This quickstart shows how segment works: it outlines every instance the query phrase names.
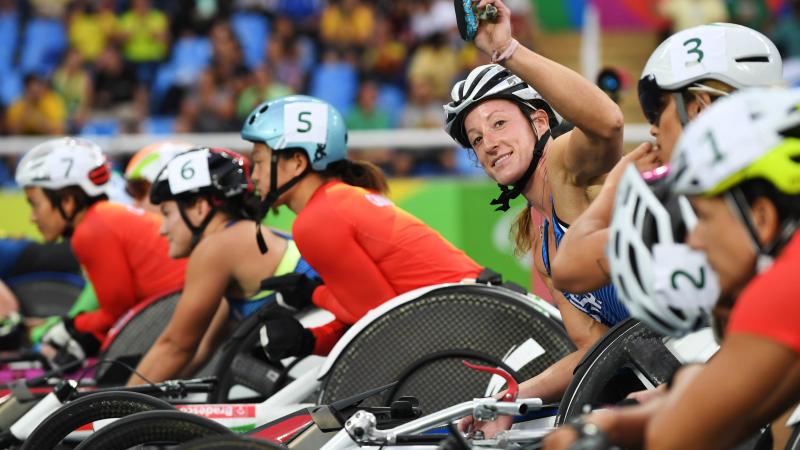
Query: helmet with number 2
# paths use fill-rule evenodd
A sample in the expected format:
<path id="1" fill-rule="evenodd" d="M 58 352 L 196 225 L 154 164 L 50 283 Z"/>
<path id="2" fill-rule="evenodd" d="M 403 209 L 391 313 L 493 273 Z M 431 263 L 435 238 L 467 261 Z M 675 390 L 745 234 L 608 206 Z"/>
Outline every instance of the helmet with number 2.
<path id="1" fill-rule="evenodd" d="M 294 95 L 263 103 L 254 109 L 246 120 L 241 132 L 242 138 L 248 141 L 264 143 L 275 151 L 301 149 L 307 154 L 313 170 L 318 171 L 325 170 L 331 163 L 346 159 L 347 132 L 343 117 L 333 106 L 319 99 L 310 96 Z"/>
<path id="2" fill-rule="evenodd" d="M 782 59 L 775 44 L 760 32 L 741 25 L 726 23 L 715 23 L 686 29 L 671 36 L 659 45 L 647 61 L 638 86 L 638 93 L 642 109 L 649 122 L 654 123 L 660 108 L 660 99 L 663 91 L 678 91 L 688 87 L 704 88 L 696 83 L 702 80 L 716 80 L 727 84 L 736 89 L 748 87 L 781 85 L 782 81 Z"/>
<path id="3" fill-rule="evenodd" d="M 36 146 L 26 153 L 19 164 L 15 176 L 17 184 L 22 187 L 37 187 L 56 190 L 70 186 L 79 186 L 89 197 L 96 197 L 107 193 L 106 189 L 111 175 L 110 166 L 107 161 L 99 146 L 93 142 L 83 138 L 65 137 L 46 141 Z"/>
<path id="4" fill-rule="evenodd" d="M 684 243 L 687 232 L 696 224 L 696 217 L 685 196 L 670 196 L 663 175 L 648 184 L 632 164 L 627 169 L 619 183 L 606 251 L 612 279 L 620 298 L 633 316 L 663 335 L 680 336 L 696 330 L 705 324 L 718 298 L 719 290 L 717 277 L 703 253 L 691 249 Z"/>

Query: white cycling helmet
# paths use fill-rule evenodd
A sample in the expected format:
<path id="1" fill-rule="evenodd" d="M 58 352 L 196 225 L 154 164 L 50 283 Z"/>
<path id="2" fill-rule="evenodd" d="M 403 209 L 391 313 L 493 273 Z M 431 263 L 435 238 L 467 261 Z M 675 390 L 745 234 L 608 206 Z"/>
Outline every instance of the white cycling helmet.
<path id="1" fill-rule="evenodd" d="M 725 23 L 715 23 L 686 29 L 671 36 L 659 45 L 647 61 L 638 86 L 639 99 L 643 112 L 650 123 L 655 123 L 660 107 L 661 94 L 665 91 L 679 91 L 688 87 L 722 96 L 727 93 L 696 83 L 702 80 L 717 80 L 737 89 L 748 87 L 782 85 L 782 60 L 777 48 L 772 41 L 758 31 L 740 25 Z M 682 124 L 689 122 L 682 99 L 678 109 Z"/>
<path id="2" fill-rule="evenodd" d="M 758 271 L 770 266 L 772 260 L 791 238 L 800 225 L 800 217 L 786 217 L 781 224 L 781 230 L 772 242 L 761 244 L 751 220 L 750 205 L 739 185 L 754 178 L 764 180 L 786 196 L 800 196 L 800 89 L 754 89 L 740 91 L 717 102 L 705 111 L 686 128 L 679 140 L 671 162 L 674 172 L 670 177 L 670 190 L 677 195 L 724 196 L 747 230 L 758 253 Z"/>
<path id="3" fill-rule="evenodd" d="M 15 176 L 16 183 L 21 187 L 39 187 L 47 189 L 56 190 L 70 186 L 78 186 L 90 197 L 96 197 L 107 193 L 107 187 L 111 174 L 110 166 L 107 161 L 99 146 L 93 142 L 83 138 L 71 137 L 65 137 L 47 141 L 36 146 L 26 153 L 18 165 Z"/>
<path id="4" fill-rule="evenodd" d="M 654 181 L 651 187 L 633 165 L 627 168 L 619 184 L 606 252 L 613 282 L 618 295 L 632 315 L 655 331 L 668 336 L 681 336 L 697 330 L 706 324 L 709 315 L 719 296 L 718 277 L 708 263 L 704 253 L 692 250 L 684 242 L 687 231 L 693 227 L 697 220 L 686 197 L 669 197 L 663 177 Z"/>
<path id="5" fill-rule="evenodd" d="M 472 148 L 464 129 L 464 119 L 468 112 L 485 100 L 500 98 L 510 100 L 527 106 L 533 109 L 544 109 L 548 115 L 551 129 L 559 124 L 559 116 L 541 96 L 537 91 L 503 66 L 496 64 L 490 64 L 477 67 L 470 72 L 467 78 L 456 83 L 451 92 L 452 101 L 444 105 L 445 119 L 444 130 L 461 145 L 466 148 Z"/>

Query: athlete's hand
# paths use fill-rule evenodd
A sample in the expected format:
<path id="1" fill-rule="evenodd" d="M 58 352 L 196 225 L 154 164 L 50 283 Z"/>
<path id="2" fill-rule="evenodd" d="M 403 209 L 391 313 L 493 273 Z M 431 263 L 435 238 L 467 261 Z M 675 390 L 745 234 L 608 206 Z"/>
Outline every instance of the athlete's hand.
<path id="1" fill-rule="evenodd" d="M 513 416 L 502 415 L 498 416 L 496 420 L 492 421 L 476 421 L 472 415 L 463 418 L 459 421 L 458 426 L 459 431 L 466 433 L 477 431 L 481 431 L 487 439 L 502 431 L 510 429 L 513 422 Z"/>
<path id="2" fill-rule="evenodd" d="M 626 155 L 623 159 L 626 159 L 634 164 L 640 173 L 652 170 L 663 165 L 659 154 L 651 142 L 646 142 L 641 144 L 635 149 Z"/>
<path id="3" fill-rule="evenodd" d="M 312 304 L 312 299 L 314 290 L 323 283 L 319 278 L 310 278 L 303 274 L 294 272 L 288 274 L 266 278 L 261 283 L 261 290 L 271 290 L 276 291 L 276 301 L 282 306 L 294 310 L 300 310 Z"/>
<path id="4" fill-rule="evenodd" d="M 493 54 L 500 55 L 512 42 L 513 38 L 511 32 L 511 13 L 508 7 L 500 0 L 480 0 L 477 5 L 480 10 L 490 4 L 494 5 L 498 11 L 497 17 L 494 22 L 486 21 L 482 21 L 479 25 L 474 41 L 475 45 L 482 51 L 491 57 Z"/>
<path id="5" fill-rule="evenodd" d="M 647 389 L 630 393 L 625 398 L 635 400 L 640 404 L 644 404 L 656 398 L 666 395 L 667 391 L 666 384 L 663 384 L 654 389 Z"/>
<path id="6" fill-rule="evenodd" d="M 42 338 L 42 344 L 45 344 L 55 350 L 55 355 L 48 356 L 50 363 L 56 367 L 62 367 L 84 359 L 88 356 L 95 354 L 100 349 L 100 343 L 91 333 L 82 333 L 76 330 L 72 319 L 68 318 L 64 318 L 47 331 Z"/>
<path id="7" fill-rule="evenodd" d="M 290 356 L 299 357 L 309 356 L 312 352 L 315 344 L 315 337 L 311 332 L 303 327 L 298 320 L 291 316 L 263 320 L 263 325 L 260 331 L 260 337 L 261 345 L 270 360 L 279 361 Z"/>

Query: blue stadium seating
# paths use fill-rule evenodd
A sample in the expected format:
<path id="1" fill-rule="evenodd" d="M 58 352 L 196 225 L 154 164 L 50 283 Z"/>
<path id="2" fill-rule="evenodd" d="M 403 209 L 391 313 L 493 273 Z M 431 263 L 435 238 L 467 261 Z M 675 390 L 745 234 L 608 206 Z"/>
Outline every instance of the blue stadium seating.
<path id="1" fill-rule="evenodd" d="M 312 77 L 310 89 L 310 95 L 324 100 L 328 102 L 338 109 L 344 117 L 348 114 L 355 101 L 358 85 L 356 69 L 345 62 L 323 63 L 312 73 Z"/>
<path id="2" fill-rule="evenodd" d="M 22 52 L 19 65 L 22 73 L 35 73 L 41 75 L 49 75 L 59 64 L 63 53 L 67 47 L 67 39 L 63 23 L 54 19 L 32 18 L 27 24 L 24 31 Z"/>
<path id="3" fill-rule="evenodd" d="M 248 68 L 253 69 L 261 65 L 265 58 L 265 47 L 270 33 L 268 20 L 265 16 L 257 13 L 245 12 L 238 12 L 231 16 L 230 23 L 233 30 L 241 45 L 245 63 Z"/>

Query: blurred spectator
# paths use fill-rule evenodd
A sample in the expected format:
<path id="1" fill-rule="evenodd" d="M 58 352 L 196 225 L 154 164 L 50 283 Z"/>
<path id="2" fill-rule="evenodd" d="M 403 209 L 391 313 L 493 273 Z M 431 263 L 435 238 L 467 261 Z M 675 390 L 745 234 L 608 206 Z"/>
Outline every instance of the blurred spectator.
<path id="1" fill-rule="evenodd" d="M 186 132 L 208 132 L 237 131 L 241 125 L 236 116 L 236 100 L 244 88 L 248 72 L 244 62 L 241 47 L 227 22 L 218 22 L 212 29 L 212 45 L 213 53 L 211 65 L 203 73 L 194 91 L 182 102 L 181 110 L 176 123 L 176 130 Z"/>
<path id="2" fill-rule="evenodd" d="M 92 102 L 92 81 L 87 71 L 83 66 L 83 60 L 78 50 L 73 48 L 68 50 L 64 57 L 62 64 L 53 75 L 53 89 L 61 96 L 64 101 L 67 112 L 68 124 L 68 133 L 74 133 L 78 132 L 88 119 L 90 114 L 90 106 Z"/>
<path id="3" fill-rule="evenodd" d="M 263 65 L 250 74 L 251 83 L 241 93 L 237 102 L 237 119 L 242 120 L 261 102 L 287 96 L 293 93 L 291 88 L 281 83 L 274 80 L 269 65 Z"/>
<path id="4" fill-rule="evenodd" d="M 442 126 L 443 116 L 441 101 L 433 97 L 433 86 L 431 80 L 426 77 L 419 77 L 410 81 L 408 100 L 401 116 L 400 123 L 400 128 L 438 128 Z"/>
<path id="5" fill-rule="evenodd" d="M 671 21 L 672 33 L 696 26 L 714 22 L 728 22 L 728 17 L 725 5 L 722 0 L 661 0 L 659 7 L 660 14 Z"/>
<path id="6" fill-rule="evenodd" d="M 68 4 L 71 0 L 29 0 L 34 9 L 36 16 L 46 18 L 60 18 L 64 16 Z"/>
<path id="7" fill-rule="evenodd" d="M 162 12 L 151 7 L 150 0 L 132 0 L 132 8 L 121 16 L 119 26 L 120 31 L 119 35 L 123 46 L 123 55 L 127 61 L 133 64 L 136 69 L 138 82 L 149 85 L 153 78 L 158 64 L 167 55 L 169 22 L 167 16 Z"/>
<path id="8" fill-rule="evenodd" d="M 133 71 L 128 69 L 118 50 L 112 46 L 108 46 L 101 54 L 96 61 L 92 96 L 93 118 L 115 118 L 119 120 L 123 130 L 129 131 L 137 129 L 147 109 L 147 96 L 144 87 L 138 85 L 136 77 Z"/>
<path id="9" fill-rule="evenodd" d="M 321 37 L 326 45 L 332 45 L 339 48 L 364 47 L 372 37 L 375 19 L 375 13 L 371 6 L 359 0 L 331 0 L 323 12 L 320 24 Z"/>
<path id="10" fill-rule="evenodd" d="M 299 41 L 295 38 L 291 38 L 284 40 L 271 39 L 268 44 L 267 51 L 269 64 L 270 64 L 276 81 L 286 85 L 295 92 L 302 92 L 305 88 L 307 73 L 304 69 L 303 64 L 302 51 Z"/>
<path id="11" fill-rule="evenodd" d="M 415 0 L 413 7 L 410 26 L 414 39 L 419 41 L 424 40 L 435 34 L 446 34 L 451 30 L 456 28 L 457 24 L 454 10 L 452 2 L 445 0 Z"/>
<path id="12" fill-rule="evenodd" d="M 117 20 L 114 10 L 114 0 L 103 0 L 99 1 L 99 7 L 89 0 L 77 0 L 72 7 L 72 11 L 68 18 L 68 32 L 70 45 L 78 51 L 85 61 L 94 62 L 112 39 L 116 28 Z"/>
<path id="13" fill-rule="evenodd" d="M 772 35 L 772 39 L 780 51 L 784 59 L 796 59 L 800 58 L 800 0 L 791 0 L 790 5 L 790 12 L 783 17 L 777 24 Z"/>
<path id="14" fill-rule="evenodd" d="M 360 83 L 358 91 L 357 100 L 355 105 L 347 116 L 346 119 L 347 128 L 353 130 L 386 129 L 390 128 L 390 116 L 388 112 L 381 109 L 377 104 L 378 92 L 379 94 L 378 85 L 372 80 L 365 80 Z"/>
<path id="15" fill-rule="evenodd" d="M 391 24 L 386 18 L 379 18 L 376 24 L 375 35 L 372 40 L 371 44 L 362 55 L 361 66 L 363 72 L 369 73 L 376 77 L 381 81 L 388 82 L 400 85 L 403 84 L 404 73 L 404 69 L 407 53 L 406 45 L 402 42 L 394 38 Z"/>
<path id="16" fill-rule="evenodd" d="M 731 22 L 746 26 L 754 29 L 764 31 L 769 24 L 770 18 L 770 12 L 766 0 L 726 0 L 726 4 L 729 16 Z"/>
<path id="17" fill-rule="evenodd" d="M 452 46 L 448 45 L 442 33 L 437 33 L 430 36 L 425 43 L 418 47 L 412 56 L 409 66 L 408 75 L 409 82 L 422 78 L 428 79 L 431 84 L 433 97 L 438 100 L 444 100 L 448 99 L 453 80 L 460 71 L 458 55 Z"/>
<path id="18" fill-rule="evenodd" d="M 6 122 L 8 130 L 11 134 L 49 135 L 56 135 L 65 133 L 66 117 L 66 109 L 62 98 L 50 89 L 46 81 L 33 74 L 28 74 L 24 80 L 24 92 L 22 97 L 10 105 L 6 113 Z"/>

